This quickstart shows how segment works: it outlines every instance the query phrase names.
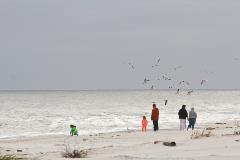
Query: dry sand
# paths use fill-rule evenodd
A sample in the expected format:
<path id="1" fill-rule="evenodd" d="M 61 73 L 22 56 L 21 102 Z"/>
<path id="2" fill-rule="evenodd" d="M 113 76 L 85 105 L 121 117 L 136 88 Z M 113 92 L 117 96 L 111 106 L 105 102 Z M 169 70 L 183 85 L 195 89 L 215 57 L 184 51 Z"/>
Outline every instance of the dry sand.
<path id="1" fill-rule="evenodd" d="M 7 154 L 16 154 L 30 159 L 59 160 L 63 160 L 62 153 L 67 147 L 71 150 L 78 149 L 84 149 L 88 151 L 88 155 L 86 159 L 91 160 L 144 160 L 142 159 L 151 160 L 204 160 L 202 159 L 211 160 L 240 160 L 240 135 L 236 135 L 236 131 L 240 131 L 239 123 L 229 122 L 225 124 L 211 124 L 199 129 L 192 131 L 163 130 L 157 132 L 149 131 L 146 134 L 139 131 L 110 133 L 91 135 L 87 135 L 75 137 L 60 135 L 42 136 L 30 138 L 18 138 L 13 140 L 4 139 L 0 139 L 0 150 L 2 155 Z M 211 131 L 210 137 L 201 136 L 196 139 L 196 135 L 197 130 L 201 133 L 204 128 L 212 129 L 205 131 L 206 134 Z M 164 146 L 161 141 L 175 141 L 177 145 L 174 147 Z M 155 141 L 159 141 L 160 143 L 154 144 Z M 20 153 L 16 151 L 20 149 Z M 195 138 L 191 138 L 193 135 Z"/>

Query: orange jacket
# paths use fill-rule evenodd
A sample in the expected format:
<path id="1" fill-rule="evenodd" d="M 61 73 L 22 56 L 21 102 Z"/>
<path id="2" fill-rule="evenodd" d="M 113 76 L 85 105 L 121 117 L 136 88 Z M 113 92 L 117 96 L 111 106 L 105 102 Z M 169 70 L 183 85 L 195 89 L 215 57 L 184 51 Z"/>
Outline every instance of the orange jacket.
<path id="1" fill-rule="evenodd" d="M 159 109 L 158 108 L 154 108 L 152 109 L 151 120 L 159 120 Z"/>

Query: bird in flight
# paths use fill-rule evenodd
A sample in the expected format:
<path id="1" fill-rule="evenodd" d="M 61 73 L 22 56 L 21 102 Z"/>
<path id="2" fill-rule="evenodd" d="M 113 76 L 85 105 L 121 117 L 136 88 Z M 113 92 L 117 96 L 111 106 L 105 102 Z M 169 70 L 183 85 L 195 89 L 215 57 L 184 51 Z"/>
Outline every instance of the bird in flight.
<path id="1" fill-rule="evenodd" d="M 151 87 L 152 91 L 154 88 L 153 84 Z"/>
<path id="2" fill-rule="evenodd" d="M 201 81 L 201 85 L 202 85 L 207 82 L 209 81 L 207 80 L 203 80 Z"/>
<path id="3" fill-rule="evenodd" d="M 145 78 L 143 82 L 143 84 L 145 84 L 150 81 L 149 79 Z"/>
<path id="4" fill-rule="evenodd" d="M 182 66 L 178 66 L 173 68 L 175 71 L 182 68 Z"/>
<path id="5" fill-rule="evenodd" d="M 157 64 L 156 64 L 152 66 L 152 68 L 161 66 Z"/>
<path id="6" fill-rule="evenodd" d="M 161 77 L 165 80 L 171 81 L 172 79 L 164 75 Z"/>
<path id="7" fill-rule="evenodd" d="M 177 89 L 177 94 L 181 93 L 180 92 L 180 89 Z"/>
<path id="8" fill-rule="evenodd" d="M 186 85 L 190 85 L 190 83 L 186 81 L 181 81 L 180 80 L 179 85 L 186 84 Z"/>
<path id="9" fill-rule="evenodd" d="M 159 64 L 161 60 L 161 58 L 159 58 L 158 57 L 157 62 L 156 64 L 152 66 L 152 68 L 160 66 Z"/>
<path id="10" fill-rule="evenodd" d="M 134 71 L 135 67 L 132 63 L 128 63 L 130 67 L 131 67 Z"/>
<path id="11" fill-rule="evenodd" d="M 188 90 L 187 95 L 191 95 L 193 92 L 193 90 L 190 91 L 189 92 Z"/>
<path id="12" fill-rule="evenodd" d="M 165 107 L 167 105 L 168 101 L 169 100 L 165 100 Z"/>

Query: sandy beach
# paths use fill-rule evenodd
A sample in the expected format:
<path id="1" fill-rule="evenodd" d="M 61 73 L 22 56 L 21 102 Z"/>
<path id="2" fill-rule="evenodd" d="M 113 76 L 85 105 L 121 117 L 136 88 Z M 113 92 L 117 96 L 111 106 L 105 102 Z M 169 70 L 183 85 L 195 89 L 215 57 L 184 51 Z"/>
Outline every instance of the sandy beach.
<path id="1" fill-rule="evenodd" d="M 90 135 L 82 135 L 73 137 L 64 135 L 59 135 L 41 136 L 30 138 L 4 139 L 0 139 L 0 146 L 1 154 L 14 154 L 31 159 L 68 159 L 61 156 L 67 147 L 71 151 L 75 149 L 80 150 L 85 150 L 87 153 L 87 159 L 112 160 L 131 160 L 148 159 L 155 160 L 159 159 L 174 160 L 184 159 L 199 160 L 203 159 L 212 160 L 224 160 L 228 159 L 236 160 L 240 158 L 240 135 L 238 135 L 238 131 L 240 131 L 240 123 L 234 122 L 226 122 L 228 123 L 210 124 L 192 131 L 162 130 L 155 132 L 150 130 L 145 133 L 138 131 L 134 131 L 110 133 Z M 163 142 L 172 142 L 176 142 L 176 146 L 167 146 L 163 145 Z M 205 131 L 201 136 L 203 130 Z"/>
<path id="2" fill-rule="evenodd" d="M 104 0 L 79 1 L 55 0 L 0 0 L 0 77 L 0 160 L 62 160 L 75 159 L 98 160 L 240 160 L 240 49 L 239 45 L 240 37 L 240 0 L 157 0 L 153 1 L 143 0 Z M 196 129 L 186 130 L 186 124 Z"/>

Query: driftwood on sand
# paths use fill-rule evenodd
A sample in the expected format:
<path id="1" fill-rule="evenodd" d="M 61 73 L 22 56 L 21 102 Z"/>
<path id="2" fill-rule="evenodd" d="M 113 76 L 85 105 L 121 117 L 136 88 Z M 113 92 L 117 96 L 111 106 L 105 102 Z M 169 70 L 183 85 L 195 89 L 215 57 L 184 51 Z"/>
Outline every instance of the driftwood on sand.
<path id="1" fill-rule="evenodd" d="M 207 127 L 206 130 L 215 130 L 216 128 L 211 127 Z"/>
<path id="2" fill-rule="evenodd" d="M 163 145 L 168 146 L 176 146 L 176 142 L 163 142 Z"/>
<path id="3" fill-rule="evenodd" d="M 225 125 L 227 123 L 216 123 L 214 124 L 221 125 Z"/>
<path id="4" fill-rule="evenodd" d="M 234 133 L 228 134 L 222 134 L 222 136 L 236 136 L 240 135 L 240 131 L 234 131 Z"/>
<path id="5" fill-rule="evenodd" d="M 158 141 L 154 141 L 154 144 L 162 143 L 164 146 L 176 146 L 176 142 L 173 141 L 171 142 Z"/>

